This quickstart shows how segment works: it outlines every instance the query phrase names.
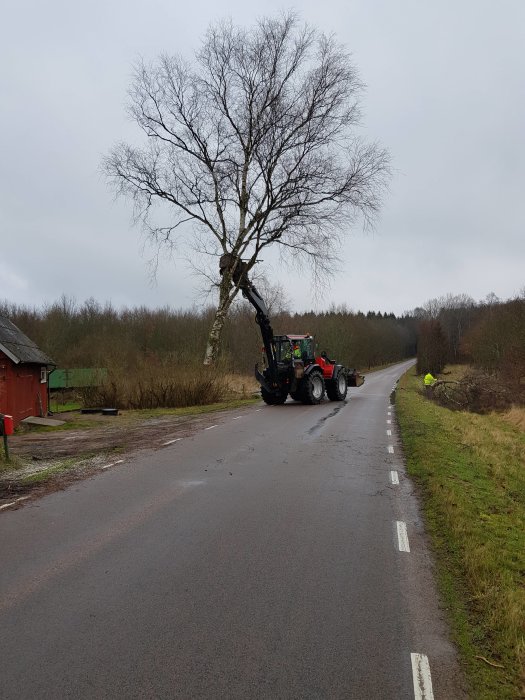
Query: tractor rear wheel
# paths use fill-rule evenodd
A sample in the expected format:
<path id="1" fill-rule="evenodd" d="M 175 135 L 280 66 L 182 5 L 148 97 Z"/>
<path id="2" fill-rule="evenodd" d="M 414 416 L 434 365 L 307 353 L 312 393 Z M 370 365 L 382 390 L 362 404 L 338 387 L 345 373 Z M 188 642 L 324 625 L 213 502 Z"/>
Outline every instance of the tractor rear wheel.
<path id="1" fill-rule="evenodd" d="M 318 404 L 322 401 L 325 391 L 325 384 L 321 372 L 317 371 L 313 371 L 305 377 L 302 382 L 302 399 L 304 403 L 313 405 Z"/>
<path id="2" fill-rule="evenodd" d="M 333 380 L 327 383 L 326 390 L 328 398 L 332 401 L 342 401 L 346 398 L 348 387 L 347 379 L 344 371 L 340 371 L 337 377 Z"/>
<path id="3" fill-rule="evenodd" d="M 261 387 L 261 394 L 262 398 L 266 404 L 271 405 L 280 405 L 285 403 L 287 397 L 287 393 L 277 393 L 269 392 L 263 387 Z"/>

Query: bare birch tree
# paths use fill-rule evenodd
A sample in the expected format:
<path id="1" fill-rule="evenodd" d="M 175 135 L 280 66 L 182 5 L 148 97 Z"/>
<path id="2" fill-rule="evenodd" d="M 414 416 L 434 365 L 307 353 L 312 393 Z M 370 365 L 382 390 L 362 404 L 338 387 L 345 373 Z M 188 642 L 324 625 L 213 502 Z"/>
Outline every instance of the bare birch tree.
<path id="1" fill-rule="evenodd" d="M 388 154 L 374 143 L 366 143 L 355 135 L 360 117 L 359 102 L 363 87 L 347 52 L 331 38 L 301 24 L 292 12 L 275 19 L 261 19 L 253 29 L 238 28 L 227 22 L 211 26 L 192 64 L 177 56 L 162 55 L 153 65 L 137 65 L 130 93 L 129 112 L 148 138 L 144 148 L 118 143 L 104 162 L 104 168 L 119 193 L 131 197 L 149 238 L 159 246 L 193 245 L 196 250 L 214 256 L 231 253 L 232 266 L 217 283 L 219 299 L 206 350 L 205 364 L 213 363 L 218 354 L 221 331 L 228 311 L 239 290 L 231 279 L 236 260 L 243 258 L 250 271 L 265 248 L 278 245 L 284 253 L 310 262 L 315 276 L 331 275 L 344 236 L 359 216 L 369 223 L 378 210 L 388 175 Z M 164 212 L 168 220 L 158 226 L 158 202 L 168 205 Z"/>

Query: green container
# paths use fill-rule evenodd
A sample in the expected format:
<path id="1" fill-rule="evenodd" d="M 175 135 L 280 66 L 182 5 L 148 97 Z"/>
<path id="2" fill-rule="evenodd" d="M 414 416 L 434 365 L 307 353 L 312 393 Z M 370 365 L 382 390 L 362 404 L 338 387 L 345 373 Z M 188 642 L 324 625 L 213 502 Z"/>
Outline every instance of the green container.
<path id="1" fill-rule="evenodd" d="M 103 368 L 77 368 L 73 369 L 57 369 L 49 375 L 49 387 L 51 390 L 60 389 L 68 389 L 99 386 L 103 383 L 107 376 L 107 369 Z"/>

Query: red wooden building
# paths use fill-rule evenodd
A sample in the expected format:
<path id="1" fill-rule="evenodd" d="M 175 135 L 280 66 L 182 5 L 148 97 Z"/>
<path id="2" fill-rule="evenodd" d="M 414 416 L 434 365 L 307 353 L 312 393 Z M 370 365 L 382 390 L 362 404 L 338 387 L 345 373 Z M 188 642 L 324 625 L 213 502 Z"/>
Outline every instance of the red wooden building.
<path id="1" fill-rule="evenodd" d="M 7 318 L 0 316 L 0 413 L 12 415 L 15 427 L 25 418 L 31 416 L 46 416 L 48 411 L 48 371 L 57 365 Z"/>

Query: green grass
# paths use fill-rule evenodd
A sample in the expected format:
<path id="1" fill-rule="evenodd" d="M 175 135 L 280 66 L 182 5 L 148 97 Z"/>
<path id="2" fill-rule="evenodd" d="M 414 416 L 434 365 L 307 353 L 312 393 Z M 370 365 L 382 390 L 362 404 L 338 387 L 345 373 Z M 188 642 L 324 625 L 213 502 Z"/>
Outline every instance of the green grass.
<path id="1" fill-rule="evenodd" d="M 421 394 L 421 380 L 412 368 L 401 380 L 396 398 L 397 412 L 409 473 L 420 486 L 426 522 L 436 556 L 439 587 L 449 613 L 454 638 L 460 650 L 475 700 L 512 700 L 525 697 L 525 470 L 523 462 L 525 451 L 525 433 L 498 414 L 480 415 L 453 411 L 437 406 Z M 492 667 L 479 657 L 503 667 Z"/>
<path id="2" fill-rule="evenodd" d="M 76 459 L 69 458 L 61 460 L 54 465 L 29 475 L 22 477 L 19 482 L 25 485 L 34 485 L 48 481 L 52 477 L 67 471 L 72 466 L 76 463 Z"/>
<path id="3" fill-rule="evenodd" d="M 61 403 L 53 400 L 51 400 L 49 408 L 51 412 L 55 413 L 59 413 L 72 411 L 79 410 L 82 406 L 81 402 L 77 401 L 77 402 L 73 401 Z"/>

